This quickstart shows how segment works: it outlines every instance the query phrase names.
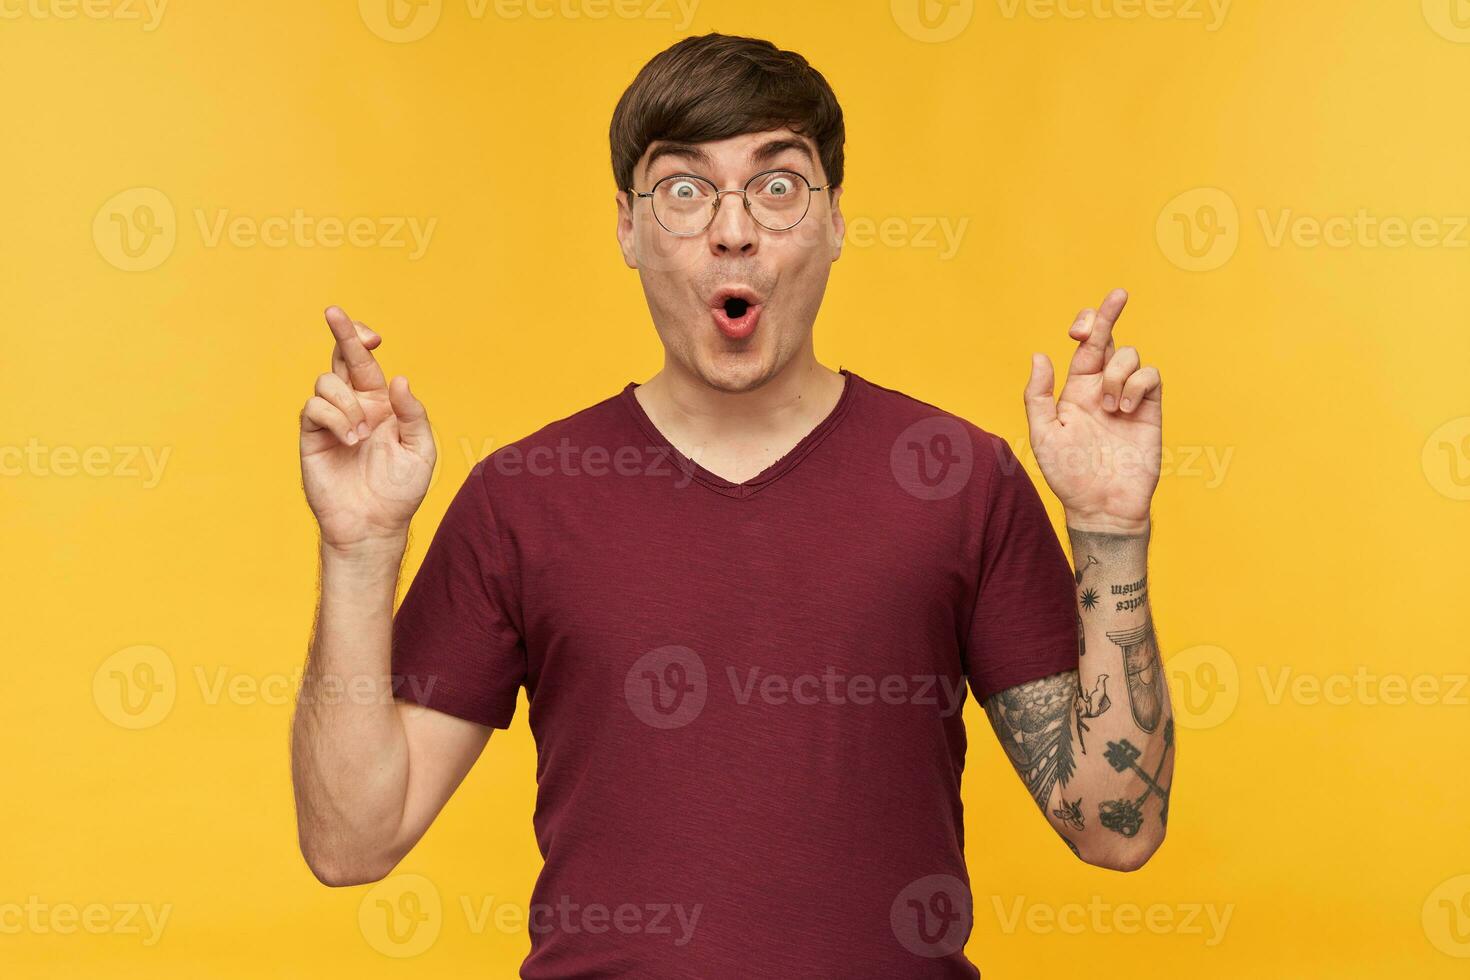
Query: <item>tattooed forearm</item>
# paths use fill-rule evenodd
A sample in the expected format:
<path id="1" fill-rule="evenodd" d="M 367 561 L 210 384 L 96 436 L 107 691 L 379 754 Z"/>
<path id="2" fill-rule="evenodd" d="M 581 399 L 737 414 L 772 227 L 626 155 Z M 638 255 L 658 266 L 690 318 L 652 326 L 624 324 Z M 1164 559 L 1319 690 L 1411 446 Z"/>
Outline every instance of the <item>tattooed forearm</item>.
<path id="1" fill-rule="evenodd" d="M 1064 785 L 1070 780 L 1074 770 L 1070 725 L 1078 686 L 1078 671 L 1068 671 L 1016 686 L 993 695 L 984 702 L 985 711 L 1012 764 L 1021 776 L 1037 805 L 1045 809 L 1053 787 L 1059 782 Z"/>
<path id="2" fill-rule="evenodd" d="M 1052 827 L 1080 858 L 1111 867 L 1134 863 L 1157 847 L 1167 823 L 1174 758 L 1174 733 L 1170 703 L 1152 617 L 1147 562 L 1148 534 L 1130 535 L 1069 529 L 1074 560 L 1078 669 L 1054 674 L 992 695 L 982 704 L 1007 756 Z M 1111 711 L 1113 699 L 1127 697 L 1128 711 Z"/>
<path id="3" fill-rule="evenodd" d="M 1161 663 L 1149 606 L 1146 558 L 1148 535 L 1122 535 L 1069 528 L 1079 588 L 1078 603 L 1079 650 L 1086 649 L 1085 635 L 1089 622 L 1122 652 L 1124 677 L 1133 719 L 1143 733 L 1155 732 L 1163 715 L 1166 700 Z M 1125 614 L 1142 611 L 1142 620 L 1132 619 Z M 1112 601 L 1106 605 L 1102 600 L 1103 588 Z M 1090 584 L 1081 586 L 1085 576 Z M 1085 623 L 1083 613 L 1090 614 Z"/>

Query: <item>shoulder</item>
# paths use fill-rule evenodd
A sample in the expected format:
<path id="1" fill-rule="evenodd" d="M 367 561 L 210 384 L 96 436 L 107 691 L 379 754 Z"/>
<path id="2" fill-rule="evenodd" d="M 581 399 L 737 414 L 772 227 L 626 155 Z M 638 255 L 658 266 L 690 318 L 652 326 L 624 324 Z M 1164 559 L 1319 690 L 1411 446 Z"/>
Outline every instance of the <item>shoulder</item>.
<path id="1" fill-rule="evenodd" d="M 1007 438 L 965 416 L 905 392 L 854 375 L 862 386 L 864 396 L 860 401 L 864 426 L 871 434 L 891 438 L 895 467 L 901 458 L 912 454 L 916 460 L 928 455 L 937 464 L 947 459 L 954 465 L 962 468 L 985 487 L 996 474 L 1008 475 L 1020 467 L 1015 451 Z"/>
<path id="2" fill-rule="evenodd" d="M 488 499 L 497 506 L 512 506 L 523 501 L 532 502 L 559 487 L 568 486 L 569 478 L 612 467 L 619 454 L 639 444 L 639 433 L 620 391 L 572 414 L 553 421 L 488 453 L 473 465 L 469 478 L 481 484 Z"/>

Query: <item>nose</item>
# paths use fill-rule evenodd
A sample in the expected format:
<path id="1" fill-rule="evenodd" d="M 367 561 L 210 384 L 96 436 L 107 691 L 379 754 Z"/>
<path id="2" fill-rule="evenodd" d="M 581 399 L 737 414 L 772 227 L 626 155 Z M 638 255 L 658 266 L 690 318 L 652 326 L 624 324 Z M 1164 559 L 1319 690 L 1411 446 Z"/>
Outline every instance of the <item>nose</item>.
<path id="1" fill-rule="evenodd" d="M 709 227 L 709 240 L 711 251 L 719 255 L 734 253 L 744 255 L 753 254 L 757 248 L 758 227 L 745 207 L 742 193 L 737 190 L 723 190 L 717 192 L 715 215 Z M 729 208 L 723 206 L 725 195 L 733 195 L 736 199 Z"/>

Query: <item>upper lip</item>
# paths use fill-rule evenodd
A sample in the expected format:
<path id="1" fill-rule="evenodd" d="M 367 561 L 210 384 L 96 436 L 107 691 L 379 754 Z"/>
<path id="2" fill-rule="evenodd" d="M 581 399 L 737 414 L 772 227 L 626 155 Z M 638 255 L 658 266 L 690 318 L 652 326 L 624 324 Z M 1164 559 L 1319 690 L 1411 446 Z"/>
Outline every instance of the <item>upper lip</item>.
<path id="1" fill-rule="evenodd" d="M 761 305 L 762 297 L 753 289 L 744 285 L 737 284 L 725 286 L 716 291 L 710 301 L 711 308 L 722 307 L 729 299 L 740 299 L 746 301 L 750 306 Z"/>

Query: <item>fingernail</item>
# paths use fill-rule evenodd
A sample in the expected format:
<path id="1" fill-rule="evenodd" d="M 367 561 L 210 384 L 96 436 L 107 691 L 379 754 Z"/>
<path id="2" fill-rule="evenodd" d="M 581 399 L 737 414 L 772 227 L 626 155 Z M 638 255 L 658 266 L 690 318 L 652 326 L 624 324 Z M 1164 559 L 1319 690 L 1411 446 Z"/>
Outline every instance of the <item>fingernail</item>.
<path id="1" fill-rule="evenodd" d="M 346 436 L 346 442 L 349 446 L 354 445 L 360 440 L 356 432 L 350 429 Z"/>
<path id="2" fill-rule="evenodd" d="M 1106 411 L 1114 411 L 1116 404 L 1116 399 L 1111 393 L 1104 395 L 1103 404 Z"/>
<path id="3" fill-rule="evenodd" d="M 1125 413 L 1130 411 L 1132 406 L 1131 399 L 1124 398 L 1121 403 L 1121 408 Z"/>
<path id="4" fill-rule="evenodd" d="M 371 429 L 365 421 L 358 424 L 356 431 L 361 438 L 366 438 L 370 435 Z"/>

